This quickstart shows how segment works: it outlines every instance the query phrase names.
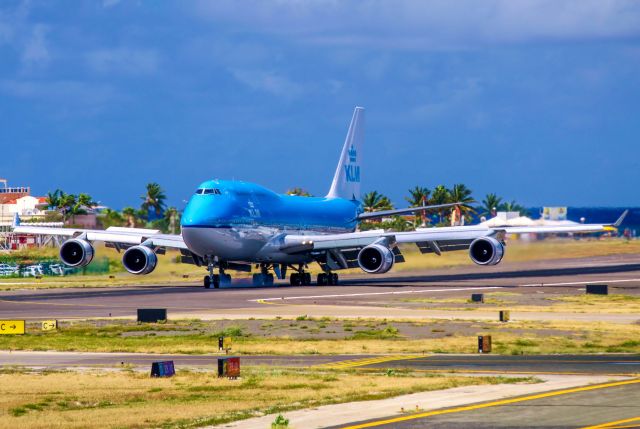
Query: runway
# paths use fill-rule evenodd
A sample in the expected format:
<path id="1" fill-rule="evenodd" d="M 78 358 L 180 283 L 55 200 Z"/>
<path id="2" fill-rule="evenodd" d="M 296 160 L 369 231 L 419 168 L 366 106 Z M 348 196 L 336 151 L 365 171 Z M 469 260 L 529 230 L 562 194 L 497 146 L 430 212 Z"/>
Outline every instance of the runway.
<path id="1" fill-rule="evenodd" d="M 418 274 L 391 274 L 380 276 L 364 275 L 343 277 L 341 286 L 295 287 L 285 285 L 269 288 L 243 288 L 208 290 L 198 285 L 94 288 L 27 289 L 0 292 L 0 318 L 37 320 L 54 318 L 61 319 L 124 317 L 134 318 L 138 308 L 167 308 L 170 318 L 237 318 L 309 315 L 343 317 L 387 317 L 452 318 L 447 314 L 438 315 L 437 311 L 426 313 L 407 306 L 404 302 L 409 297 L 432 298 L 469 297 L 471 293 L 485 293 L 502 290 L 531 296 L 542 291 L 567 291 L 573 293 L 588 283 L 608 283 L 613 293 L 640 294 L 640 266 L 635 255 L 617 255 L 606 257 L 541 261 L 530 263 L 507 263 L 492 267 L 469 266 L 436 270 Z M 626 319 L 616 316 L 619 323 L 634 323 L 639 318 L 634 315 L 627 315 Z M 535 314 L 522 315 L 517 314 L 512 318 L 528 317 L 532 320 L 539 320 Z M 313 308 L 303 314 L 304 308 L 289 308 L 285 306 L 304 306 Z M 481 311 L 465 317 L 483 318 Z M 597 316 L 596 320 L 609 321 L 608 315 Z"/>
<path id="2" fill-rule="evenodd" d="M 310 367 L 329 370 L 338 369 L 361 369 L 388 368 L 405 369 L 415 371 L 454 371 L 464 373 L 509 374 L 554 374 L 577 375 L 631 375 L 640 374 L 640 355 L 624 354 L 580 355 L 535 355 L 513 356 L 491 355 L 364 355 L 251 355 L 241 356 L 242 364 L 252 366 L 263 365 L 295 368 L 300 367 Z M 206 355 L 119 353 L 43 352 L 21 351 L 0 351 L 0 365 L 5 366 L 10 365 L 31 367 L 58 368 L 88 367 L 146 366 L 155 361 L 172 360 L 177 366 L 216 367 L 219 354 Z"/>
<path id="3" fill-rule="evenodd" d="M 605 383 L 599 385 L 574 388 L 444 409 L 403 415 L 332 427 L 344 429 L 385 428 L 403 429 L 432 428 L 457 429 L 522 428 L 582 428 L 586 429 L 607 428 L 636 428 L 640 426 L 640 379 L 626 381 Z"/>

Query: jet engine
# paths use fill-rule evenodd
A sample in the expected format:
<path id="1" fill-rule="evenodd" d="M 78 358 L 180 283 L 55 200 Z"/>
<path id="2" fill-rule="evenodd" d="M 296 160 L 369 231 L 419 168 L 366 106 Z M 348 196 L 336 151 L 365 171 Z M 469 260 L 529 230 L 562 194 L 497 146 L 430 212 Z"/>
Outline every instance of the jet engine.
<path id="1" fill-rule="evenodd" d="M 136 274 L 149 274 L 154 270 L 157 264 L 157 257 L 154 251 L 148 247 L 139 245 L 128 248 L 123 255 L 122 262 L 124 267 L 129 273 Z"/>
<path id="2" fill-rule="evenodd" d="M 364 271 L 371 274 L 379 274 L 388 272 L 393 266 L 395 259 L 394 253 L 386 246 L 379 244 L 370 244 L 359 251 L 357 259 L 359 266 Z"/>
<path id="3" fill-rule="evenodd" d="M 469 253 L 471 260 L 478 265 L 495 265 L 501 262 L 504 255 L 504 245 L 499 241 L 492 237 L 482 237 L 476 239 L 470 244 Z"/>
<path id="4" fill-rule="evenodd" d="M 65 265 L 72 267 L 83 267 L 87 265 L 92 261 L 94 254 L 94 248 L 88 241 L 81 239 L 69 239 L 62 244 L 59 252 L 60 258 Z"/>

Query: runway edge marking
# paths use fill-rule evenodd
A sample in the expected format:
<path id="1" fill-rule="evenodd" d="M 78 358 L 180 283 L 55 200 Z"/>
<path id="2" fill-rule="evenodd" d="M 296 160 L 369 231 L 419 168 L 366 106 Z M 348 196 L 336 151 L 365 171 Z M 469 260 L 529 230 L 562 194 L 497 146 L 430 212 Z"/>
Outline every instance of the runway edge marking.
<path id="1" fill-rule="evenodd" d="M 330 298 L 352 297 L 367 296 L 394 295 L 414 294 L 434 292 L 444 292 L 467 291 L 482 290 L 503 289 L 506 287 L 500 286 L 488 286 L 486 287 L 472 287 L 454 288 L 432 289 L 418 290 L 398 291 L 376 292 L 348 293 L 350 294 L 333 294 L 302 296 L 289 296 L 266 298 L 249 299 L 248 302 L 257 302 L 263 304 L 268 304 L 272 301 L 295 300 L 317 299 Z"/>
<path id="2" fill-rule="evenodd" d="M 354 368 L 369 365 L 394 361 L 414 359 L 425 357 L 425 355 L 390 355 L 384 356 L 366 358 L 352 359 L 315 365 L 311 368 L 318 369 L 343 369 Z"/>
<path id="3" fill-rule="evenodd" d="M 638 427 L 637 425 L 627 426 L 618 426 L 627 423 L 637 422 L 640 421 L 640 417 L 636 417 L 622 420 L 613 421 L 592 426 L 584 427 L 580 429 L 603 429 L 607 428 L 626 427 L 630 428 L 634 427 Z"/>
<path id="4" fill-rule="evenodd" d="M 580 387 L 561 390 L 526 396 L 519 397 L 472 405 L 458 407 L 441 410 L 435 410 L 427 412 L 398 417 L 341 427 L 341 429 L 360 429 L 373 427 L 434 416 L 469 411 L 486 408 L 505 405 L 522 402 L 574 393 L 628 385 L 640 383 L 640 379 L 621 381 Z"/>

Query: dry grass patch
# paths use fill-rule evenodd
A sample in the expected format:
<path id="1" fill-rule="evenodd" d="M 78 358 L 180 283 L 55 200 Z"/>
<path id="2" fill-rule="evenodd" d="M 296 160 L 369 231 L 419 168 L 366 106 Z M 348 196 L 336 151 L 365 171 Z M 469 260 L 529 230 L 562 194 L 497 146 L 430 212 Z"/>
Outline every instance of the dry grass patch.
<path id="1" fill-rule="evenodd" d="M 245 379 L 232 381 L 218 378 L 209 373 L 179 372 L 176 377 L 168 379 L 153 379 L 144 374 L 123 371 L 78 373 L 74 372 L 14 373 L 8 372 L 0 373 L 0 428 L 118 428 L 175 427 L 188 428 L 221 423 L 271 413 L 335 403 L 384 398 L 404 394 L 470 385 L 510 382 L 521 380 L 498 377 L 466 377 L 451 375 L 411 374 L 393 371 L 374 373 L 269 370 L 265 369 L 244 369 Z"/>

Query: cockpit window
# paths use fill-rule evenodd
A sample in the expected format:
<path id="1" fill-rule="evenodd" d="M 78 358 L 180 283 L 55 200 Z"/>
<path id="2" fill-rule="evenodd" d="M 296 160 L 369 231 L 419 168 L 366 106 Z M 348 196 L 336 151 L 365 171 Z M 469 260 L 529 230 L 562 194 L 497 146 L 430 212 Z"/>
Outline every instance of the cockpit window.
<path id="1" fill-rule="evenodd" d="M 201 189 L 197 189 L 196 194 L 212 194 L 221 195 L 221 191 L 219 189 L 215 188 L 199 188 Z"/>

